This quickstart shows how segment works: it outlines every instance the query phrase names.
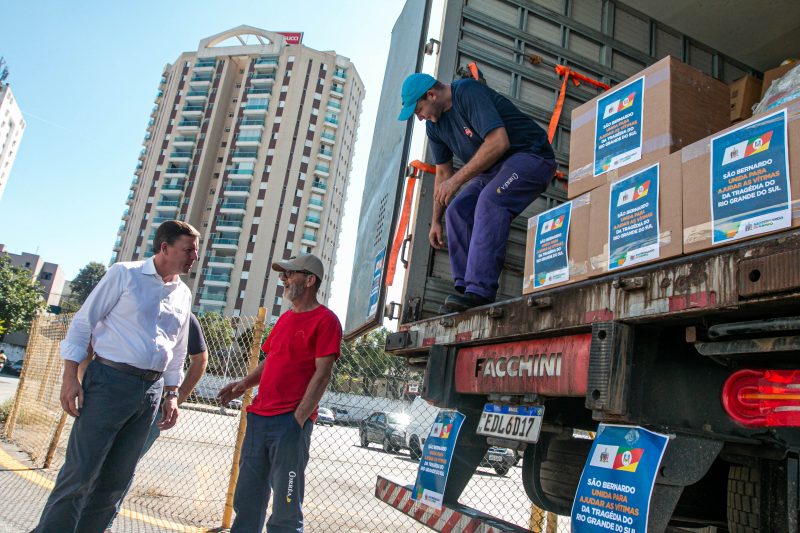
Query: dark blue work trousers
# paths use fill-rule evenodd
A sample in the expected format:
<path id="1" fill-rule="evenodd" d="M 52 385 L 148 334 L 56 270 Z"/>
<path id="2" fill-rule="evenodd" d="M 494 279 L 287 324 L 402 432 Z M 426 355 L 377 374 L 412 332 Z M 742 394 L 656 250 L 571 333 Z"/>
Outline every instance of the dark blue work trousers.
<path id="1" fill-rule="evenodd" d="M 240 469 L 233 504 L 236 515 L 230 533 L 259 533 L 263 531 L 270 494 L 274 491 L 272 513 L 267 524 L 267 533 L 302 533 L 304 528 L 302 509 L 305 482 L 304 475 L 308 460 L 313 423 L 309 418 L 301 429 L 294 417 L 293 412 L 279 415 L 263 416 L 252 413 L 247 413 L 247 427 L 239 463 Z"/>
<path id="2" fill-rule="evenodd" d="M 69 437 L 65 462 L 60 471 L 35 531 L 39 533 L 102 533 L 115 513 L 115 505 L 129 484 L 158 407 L 163 389 L 163 379 L 151 381 L 116 370 L 95 361 L 89 364 L 83 380 L 84 405 L 75 421 Z"/>
<path id="3" fill-rule="evenodd" d="M 465 185 L 448 206 L 445 213 L 449 255 L 455 287 L 461 292 L 469 292 L 494 301 L 499 286 L 498 282 L 505 258 L 506 246 L 511 222 L 547 188 L 555 172 L 556 164 L 553 159 L 545 159 L 531 153 L 516 153 L 500 162 L 484 173 L 476 176 Z"/>

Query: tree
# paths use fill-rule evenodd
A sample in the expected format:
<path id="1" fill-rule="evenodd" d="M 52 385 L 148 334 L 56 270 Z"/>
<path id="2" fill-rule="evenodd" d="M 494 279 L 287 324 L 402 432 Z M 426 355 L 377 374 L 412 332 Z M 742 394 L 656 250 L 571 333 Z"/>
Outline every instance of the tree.
<path id="1" fill-rule="evenodd" d="M 229 370 L 227 367 L 231 357 L 232 345 L 234 338 L 234 329 L 229 319 L 216 312 L 210 312 L 198 317 L 206 343 L 209 355 L 208 371 L 214 373 L 224 373 Z"/>
<path id="2" fill-rule="evenodd" d="M 28 330 L 32 321 L 38 312 L 46 309 L 47 305 L 42 296 L 41 287 L 37 281 L 33 279 L 31 272 L 26 269 L 12 266 L 9 258 L 5 255 L 0 255 L 0 322 L 6 331 L 13 331 Z"/>
<path id="3" fill-rule="evenodd" d="M 76 302 L 78 307 L 83 304 L 90 294 L 106 273 L 107 269 L 102 263 L 96 262 L 90 262 L 84 267 L 78 273 L 71 283 L 72 298 Z"/>

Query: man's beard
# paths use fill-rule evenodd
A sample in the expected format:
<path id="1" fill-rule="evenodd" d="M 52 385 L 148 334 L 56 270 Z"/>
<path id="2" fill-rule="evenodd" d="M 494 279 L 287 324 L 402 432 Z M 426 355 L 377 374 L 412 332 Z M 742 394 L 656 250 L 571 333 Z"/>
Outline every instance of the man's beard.
<path id="1" fill-rule="evenodd" d="M 301 285 L 296 284 L 292 284 L 287 287 L 286 292 L 286 297 L 291 301 L 301 297 L 305 291 L 305 287 Z"/>

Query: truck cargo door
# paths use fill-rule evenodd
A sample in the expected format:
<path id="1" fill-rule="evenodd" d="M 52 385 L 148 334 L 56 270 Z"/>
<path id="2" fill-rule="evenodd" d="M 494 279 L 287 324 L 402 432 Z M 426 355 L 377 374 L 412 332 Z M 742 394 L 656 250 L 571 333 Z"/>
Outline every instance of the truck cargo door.
<path id="1" fill-rule="evenodd" d="M 405 6 L 393 27 L 390 48 L 381 92 L 372 145 L 370 151 L 360 213 L 357 239 L 345 327 L 345 338 L 351 338 L 382 323 L 384 312 L 385 288 L 384 278 L 387 270 L 387 260 L 398 213 L 398 205 L 402 190 L 411 134 L 412 122 L 398 122 L 401 87 L 405 77 L 420 69 L 422 62 L 422 52 L 429 18 L 430 0 L 407 0 Z M 369 14 L 366 19 L 362 22 L 368 24 Z"/>

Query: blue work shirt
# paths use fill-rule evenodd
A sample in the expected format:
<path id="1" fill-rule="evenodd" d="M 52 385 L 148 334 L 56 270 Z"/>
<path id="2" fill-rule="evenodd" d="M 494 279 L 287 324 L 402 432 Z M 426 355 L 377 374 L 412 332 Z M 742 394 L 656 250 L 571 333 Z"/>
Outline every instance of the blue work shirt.
<path id="1" fill-rule="evenodd" d="M 485 85 L 471 79 L 454 81 L 451 86 L 452 96 L 452 108 L 444 112 L 436 123 L 428 121 L 425 126 L 434 158 L 434 164 L 442 164 L 452 160 L 454 154 L 464 162 L 470 161 L 491 131 L 499 127 L 505 127 L 511 145 L 503 158 L 516 153 L 532 153 L 547 159 L 554 159 L 554 154 L 545 131 L 529 117 L 523 113 L 506 98 Z"/>

